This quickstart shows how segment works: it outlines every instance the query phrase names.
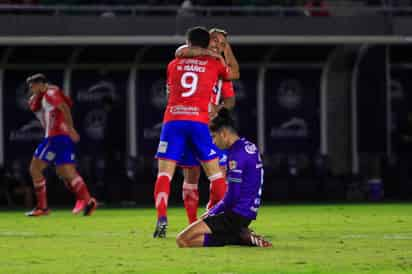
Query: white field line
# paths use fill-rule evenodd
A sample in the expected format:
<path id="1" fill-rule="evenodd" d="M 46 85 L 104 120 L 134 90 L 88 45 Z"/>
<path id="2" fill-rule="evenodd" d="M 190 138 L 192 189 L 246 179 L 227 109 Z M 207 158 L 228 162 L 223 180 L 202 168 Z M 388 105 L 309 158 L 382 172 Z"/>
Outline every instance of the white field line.
<path id="1" fill-rule="evenodd" d="M 340 238 L 347 239 L 375 239 L 394 240 L 412 240 L 412 234 L 406 234 L 401 233 L 397 234 L 384 234 L 383 236 L 379 235 L 367 234 L 350 234 L 344 235 Z"/>
<path id="2" fill-rule="evenodd" d="M 48 233 L 24 231 L 0 231 L 0 237 L 45 237 L 49 236 L 51 237 L 60 236 L 83 237 L 81 236 L 104 237 L 127 237 L 134 236 L 140 234 L 147 234 L 147 232 L 134 230 L 129 232 L 82 232 L 52 233 Z M 407 234 L 403 233 L 395 234 L 386 234 L 382 235 L 368 234 L 347 234 L 340 237 L 343 239 L 373 239 L 396 240 L 412 240 L 412 234 Z"/>
<path id="3" fill-rule="evenodd" d="M 6 236 L 15 237 L 44 237 L 51 236 L 49 237 L 62 236 L 66 236 L 79 237 L 84 236 L 105 237 L 127 237 L 144 233 L 141 231 L 135 231 L 120 233 L 122 232 L 81 232 L 53 233 L 45 233 L 47 232 L 42 233 L 25 231 L 0 231 L 0 237 L 8 237 Z"/>

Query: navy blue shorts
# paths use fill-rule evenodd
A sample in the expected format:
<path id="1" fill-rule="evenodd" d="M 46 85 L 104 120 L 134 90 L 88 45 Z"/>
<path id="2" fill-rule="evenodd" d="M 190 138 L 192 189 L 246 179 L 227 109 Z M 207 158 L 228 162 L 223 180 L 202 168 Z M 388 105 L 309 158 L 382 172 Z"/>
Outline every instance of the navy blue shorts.
<path id="1" fill-rule="evenodd" d="M 207 216 L 203 221 L 205 222 L 212 232 L 211 234 L 205 234 L 204 242 L 204 246 L 214 246 L 237 245 L 242 245 L 244 244 L 241 238 L 241 233 L 243 229 L 247 229 L 250 224 L 252 220 L 244 217 L 238 214 L 231 212 L 223 212 L 217 215 Z"/>
<path id="2" fill-rule="evenodd" d="M 182 157 L 182 159 L 178 163 L 179 166 L 184 167 L 193 167 L 200 166 L 200 162 L 199 161 L 196 157 L 194 153 L 194 150 L 189 146 L 187 146 Z M 227 165 L 227 158 L 228 160 L 227 154 L 227 150 L 222 150 L 217 147 L 214 148 L 217 152 L 219 159 L 219 165 L 222 166 L 226 167 Z"/>
<path id="3" fill-rule="evenodd" d="M 172 160 L 177 162 L 181 161 L 186 150 L 189 149 L 193 150 L 194 156 L 200 161 L 209 161 L 219 157 L 218 152 L 216 147 L 213 143 L 207 124 L 193 121 L 177 121 L 171 121 L 164 124 L 162 128 L 158 149 L 155 158 L 162 159 Z"/>
<path id="4" fill-rule="evenodd" d="M 56 166 L 64 164 L 71 164 L 75 163 L 75 149 L 74 144 L 70 137 L 65 135 L 57 135 L 59 136 L 48 137 L 43 139 L 42 141 L 37 147 L 34 153 L 34 157 L 44 161 L 48 163 L 54 163 Z"/>

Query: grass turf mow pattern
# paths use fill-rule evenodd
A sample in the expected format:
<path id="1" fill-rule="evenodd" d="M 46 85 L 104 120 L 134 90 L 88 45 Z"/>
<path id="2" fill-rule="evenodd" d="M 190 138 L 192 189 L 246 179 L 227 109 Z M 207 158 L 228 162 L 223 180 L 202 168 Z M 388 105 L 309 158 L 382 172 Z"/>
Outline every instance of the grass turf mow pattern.
<path id="1" fill-rule="evenodd" d="M 146 208 L 126 209 L 100 209 L 91 217 L 73 216 L 69 209 L 52 211 L 49 217 L 31 218 L 25 217 L 22 211 L 0 211 L 0 273 L 172 273 L 280 273 L 284 274 L 297 273 L 323 273 L 327 274 L 348 273 L 412 273 L 412 204 L 378 204 L 344 205 L 265 205 L 260 210 L 258 219 L 251 227 L 272 241 L 274 246 L 270 249 L 231 246 L 219 248 L 180 249 L 175 246 L 175 235 L 186 226 L 186 216 L 183 208 L 170 208 L 169 213 L 169 226 L 167 239 L 153 239 L 152 234 L 155 223 L 155 210 Z"/>

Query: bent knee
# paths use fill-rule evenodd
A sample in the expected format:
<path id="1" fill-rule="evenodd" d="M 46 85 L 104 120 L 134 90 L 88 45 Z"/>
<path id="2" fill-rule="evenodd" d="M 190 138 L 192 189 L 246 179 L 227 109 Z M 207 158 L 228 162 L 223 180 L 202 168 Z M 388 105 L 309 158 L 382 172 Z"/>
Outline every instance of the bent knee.
<path id="1" fill-rule="evenodd" d="M 56 169 L 56 173 L 61 179 L 65 180 L 70 181 L 70 178 L 71 180 L 73 176 L 70 176 L 72 175 L 68 173 L 61 169 L 56 168 L 58 169 Z"/>
<path id="2" fill-rule="evenodd" d="M 177 235 L 176 239 L 176 243 L 178 247 L 182 248 L 187 247 L 187 242 L 182 234 L 178 234 L 180 235 Z"/>
<path id="3" fill-rule="evenodd" d="M 34 163 L 31 163 L 29 168 L 29 172 L 32 177 L 38 177 L 42 175 L 42 171 L 41 167 L 40 167 Z"/>
<path id="4" fill-rule="evenodd" d="M 71 181 L 72 180 L 78 176 L 78 174 L 76 170 L 73 166 L 69 165 L 64 165 L 56 168 L 56 171 L 57 175 L 67 181 Z"/>

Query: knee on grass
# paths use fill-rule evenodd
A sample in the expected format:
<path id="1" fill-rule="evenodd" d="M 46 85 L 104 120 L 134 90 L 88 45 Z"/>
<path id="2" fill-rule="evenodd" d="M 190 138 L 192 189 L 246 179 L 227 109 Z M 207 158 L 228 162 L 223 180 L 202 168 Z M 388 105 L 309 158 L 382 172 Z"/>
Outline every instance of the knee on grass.
<path id="1" fill-rule="evenodd" d="M 189 246 L 188 240 L 185 238 L 184 234 L 178 234 L 176 238 L 176 242 L 178 247 L 182 248 L 186 247 L 190 247 Z"/>

